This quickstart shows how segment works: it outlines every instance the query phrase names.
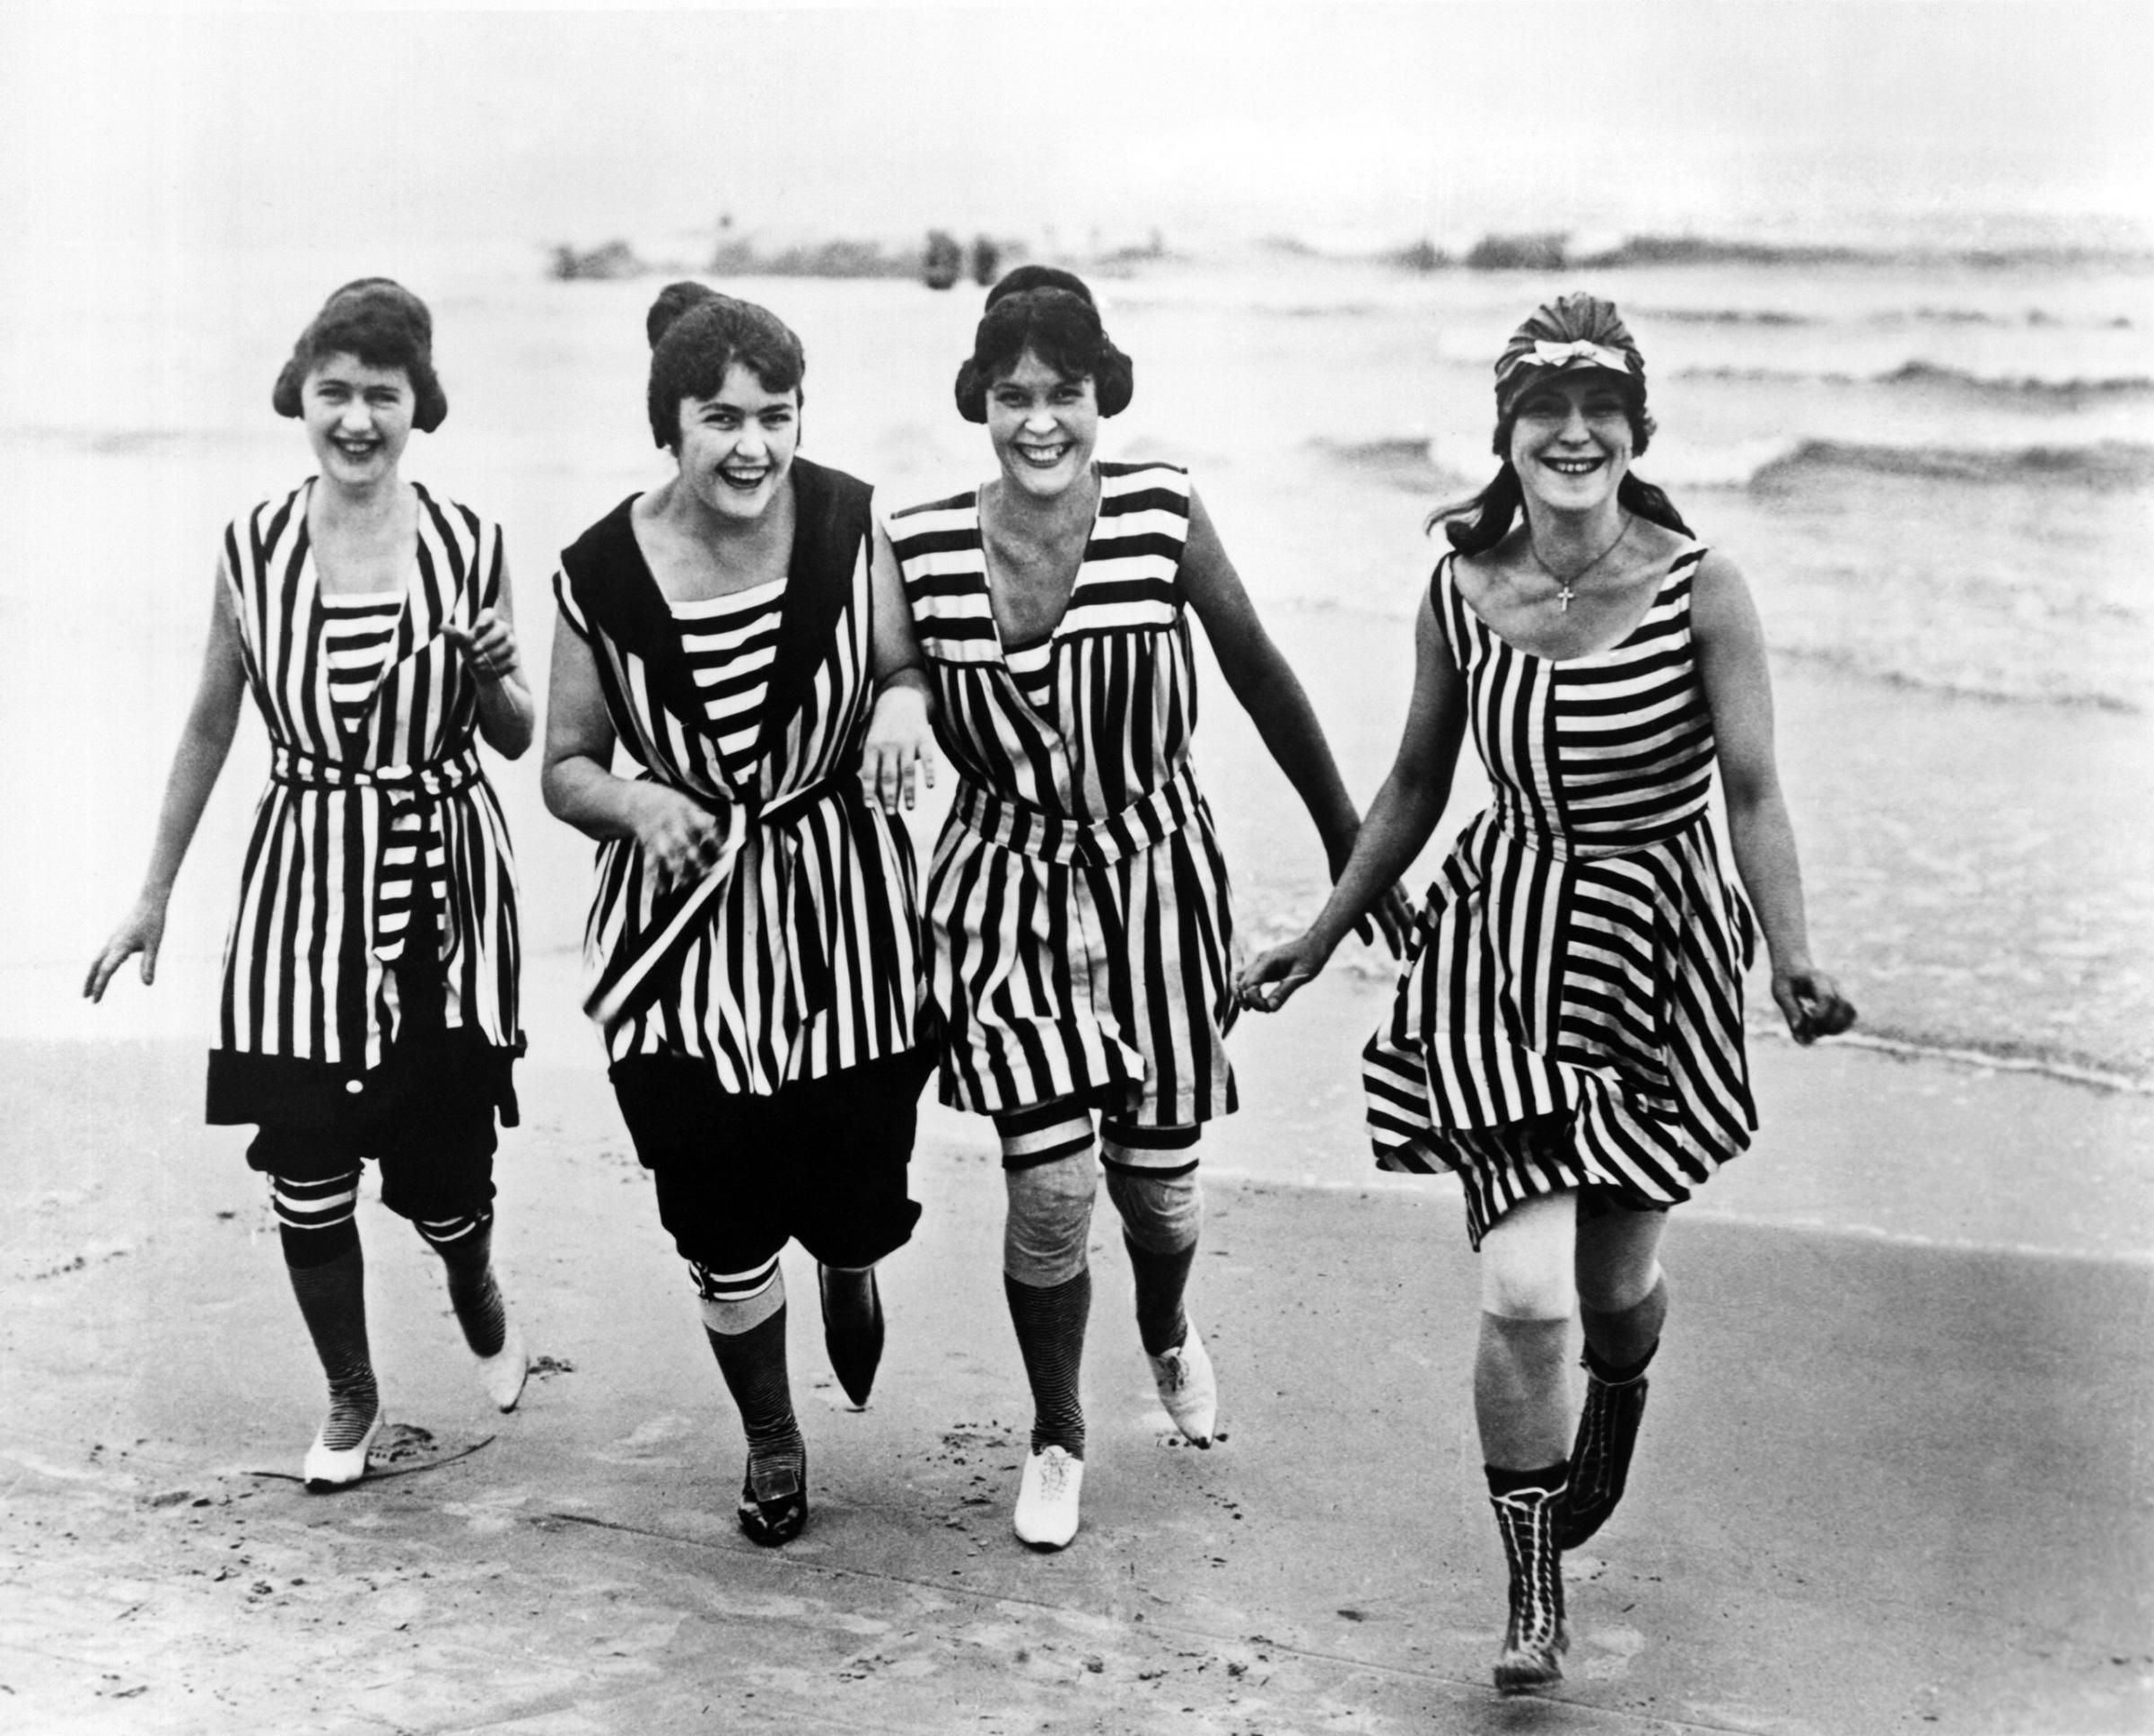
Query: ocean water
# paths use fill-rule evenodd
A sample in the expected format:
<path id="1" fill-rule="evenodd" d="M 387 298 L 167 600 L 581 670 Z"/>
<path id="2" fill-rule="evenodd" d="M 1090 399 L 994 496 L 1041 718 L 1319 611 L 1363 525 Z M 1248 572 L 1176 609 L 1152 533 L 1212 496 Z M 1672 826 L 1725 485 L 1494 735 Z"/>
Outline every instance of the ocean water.
<path id="1" fill-rule="evenodd" d="M 1489 474 L 1490 363 L 1511 325 L 1549 293 L 1588 286 L 1617 300 L 1646 354 L 1659 432 L 1640 466 L 1751 579 L 1772 642 L 1785 771 L 1804 854 L 1815 944 L 1881 1036 L 2154 1085 L 2154 891 L 2145 789 L 2154 695 L 2146 553 L 2154 522 L 2154 262 L 2066 254 L 1667 265 L 1563 274 L 1426 272 L 1256 248 L 1204 260 L 1143 260 L 1094 276 L 1111 329 L 1137 362 L 1137 399 L 1102 442 L 1106 457 L 1163 456 L 1191 465 L 1252 596 L 1300 670 L 1362 796 L 1381 779 L 1404 709 L 1411 622 L 1436 551 L 1421 521 Z M 74 1029 L 73 983 L 138 881 L 163 773 L 194 679 L 218 530 L 237 511 L 306 474 L 304 439 L 267 410 L 268 386 L 293 333 L 342 272 L 306 258 L 189 267 L 164 297 L 84 310 L 36 352 L 15 346 L 0 379 L 0 486 L 12 548 L 0 577 L 0 796 L 13 819 L 0 874 L 0 969 L 14 1027 Z M 531 259 L 407 273 L 433 303 L 451 421 L 411 450 L 408 472 L 505 522 L 531 662 L 543 665 L 552 554 L 595 515 L 666 473 L 644 423 L 642 311 L 657 285 L 547 282 Z M 777 309 L 807 342 L 806 452 L 868 477 L 895 505 L 977 481 L 991 464 L 983 436 L 953 412 L 949 385 L 977 312 L 976 290 L 935 294 L 910 283 L 783 280 L 728 285 Z M 1285 932 L 1314 908 L 1322 878 L 1283 785 L 1251 775 L 1248 732 L 1216 683 L 1200 755 L 1235 772 L 1214 793 L 1252 941 Z M 176 902 L 167 976 L 209 980 L 261 760 L 250 741 L 234 756 Z M 504 775 L 540 958 L 574 951 L 584 896 L 585 847 L 542 815 L 532 760 Z M 1478 797 L 1464 775 L 1452 820 Z M 205 1007 L 164 1015 L 198 1030 Z"/>

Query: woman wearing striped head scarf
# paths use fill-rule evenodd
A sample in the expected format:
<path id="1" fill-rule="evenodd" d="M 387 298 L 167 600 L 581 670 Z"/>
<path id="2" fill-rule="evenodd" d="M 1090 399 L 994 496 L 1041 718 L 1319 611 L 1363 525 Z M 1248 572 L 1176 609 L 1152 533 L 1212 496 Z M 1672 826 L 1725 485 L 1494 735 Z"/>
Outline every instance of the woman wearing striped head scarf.
<path id="1" fill-rule="evenodd" d="M 976 490 L 894 515 L 891 536 L 939 703 L 938 732 L 960 783 L 932 867 L 927 903 L 932 995 L 943 1022 L 942 1100 L 995 1118 L 1006 1174 L 1005 1293 L 1035 1399 L 1036 1421 L 1014 1513 L 1016 1534 L 1038 1548 L 1066 1546 L 1077 1530 L 1086 1438 L 1078 1376 L 1090 1302 L 1089 1227 L 1102 1164 L 1134 1271 L 1137 1324 L 1163 1407 L 1186 1439 L 1208 1447 L 1215 1421 L 1216 1379 L 1183 1302 L 1202 1215 L 1195 1170 L 1202 1124 L 1237 1107 L 1223 1039 L 1233 1015 L 1228 877 L 1189 757 L 1197 706 L 1191 616 L 1203 624 L 1224 675 L 1309 811 L 1335 873 L 1346 862 L 1359 822 L 1299 681 L 1265 631 L 1185 471 L 1172 465 L 1094 463 L 1099 423 L 1130 402 L 1133 365 L 1108 338 L 1088 289 L 1071 273 L 1023 266 L 995 285 L 955 388 L 959 414 L 987 427 L 1001 474 Z M 1394 947 L 1407 913 L 1397 892 L 1370 905 Z"/>
<path id="2" fill-rule="evenodd" d="M 847 1396 L 865 1405 L 884 1343 L 874 1265 L 909 1239 L 919 1211 L 906 1189 L 917 1100 L 931 1059 L 920 1050 L 914 855 L 901 818 L 933 747 L 915 646 L 868 484 L 797 456 L 805 358 L 797 337 L 768 311 L 684 282 L 662 292 L 645 321 L 652 349 L 646 395 L 652 435 L 675 460 L 675 475 L 620 504 L 563 552 L 543 780 L 550 811 L 600 842 L 585 950 L 599 979 L 587 1007 L 606 1034 L 611 1082 L 641 1162 L 652 1171 L 659 1212 L 697 1287 L 704 1328 L 748 1437 L 739 1525 L 757 1545 L 783 1545 L 807 1522 L 806 1450 L 791 1400 L 781 1249 L 795 1239 L 818 1260 L 827 1349 Z M 642 767 L 633 778 L 612 772 L 617 743 Z"/>
<path id="3" fill-rule="evenodd" d="M 220 1042 L 209 1059 L 208 1119 L 259 1126 L 248 1162 L 268 1174 L 292 1284 L 329 1381 L 329 1413 L 304 1461 L 310 1489 L 357 1481 L 386 1417 L 368 1348 L 362 1251 L 354 1211 L 363 1159 L 379 1161 L 384 1206 L 412 1221 L 445 1263 L 450 1297 L 489 1397 L 505 1412 L 518 1402 L 526 1353 L 503 1308 L 490 1261 L 495 1118 L 515 1124 L 511 1065 L 519 1052 L 517 890 L 506 826 L 477 752 L 478 738 L 509 758 L 530 746 L 534 719 L 512 624 L 509 579 L 498 527 L 400 476 L 410 431 L 432 432 L 446 416 L 424 302 L 390 280 L 370 277 L 338 289 L 305 330 L 275 386 L 273 407 L 304 424 L 320 474 L 233 522 L 225 534 L 200 686 L 169 779 L 144 891 L 92 966 L 84 991 L 94 1001 L 131 954 L 152 981 L 171 887 L 232 741 L 243 693 L 251 695 L 271 737 L 272 776 L 257 811 L 225 959 Z"/>
<path id="4" fill-rule="evenodd" d="M 1464 830 L 1432 887 L 1392 1013 L 1364 1051 L 1369 1122 L 1380 1168 L 1458 1173 L 1484 1284 L 1475 1397 L 1489 1486 L 1510 1568 L 1510 1623 L 1494 1679 L 1507 1692 L 1555 1682 L 1565 1642 L 1559 1552 L 1591 1537 L 1621 1497 L 1668 1297 L 1657 1254 L 1667 1212 L 1746 1146 L 1756 1124 L 1743 1047 L 1742 977 L 1753 950 L 1753 907 L 1773 959 L 1772 993 L 1799 1044 L 1848 1029 L 1855 1013 L 1809 955 L 1794 837 L 1775 772 L 1769 680 L 1758 619 L 1739 572 L 1694 539 L 1666 495 L 1631 469 L 1651 438 L 1642 356 L 1611 303 L 1580 294 L 1543 306 L 1516 331 L 1496 365 L 1498 476 L 1475 498 L 1438 513 L 1450 542 L 1419 617 L 1416 685 L 1397 760 L 1329 903 L 1306 934 L 1255 960 L 1240 978 L 1244 1004 L 1268 1012 L 1319 972 L 1354 917 L 1418 853 L 1444 811 L 1460 741 L 1470 724 L 1495 798 Z M 1572 1308 L 1583 1321 L 1587 1393 L 1572 1439 L 1563 1366 Z M 1708 805 L 1717 765 L 1745 898 L 1722 874 Z"/>

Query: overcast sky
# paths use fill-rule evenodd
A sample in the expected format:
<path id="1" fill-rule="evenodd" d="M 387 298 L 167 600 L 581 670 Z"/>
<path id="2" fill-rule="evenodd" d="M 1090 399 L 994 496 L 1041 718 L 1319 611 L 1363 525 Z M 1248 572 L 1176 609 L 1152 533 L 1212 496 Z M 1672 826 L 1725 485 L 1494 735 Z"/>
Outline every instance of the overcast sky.
<path id="1" fill-rule="evenodd" d="M 749 230 L 908 236 L 929 225 L 1123 240 L 1156 225 L 1180 241 L 1293 232 L 1326 240 L 1464 239 L 1492 226 L 1812 232 L 1888 223 L 2148 212 L 2154 5 L 1605 0 L 1593 4 L 1200 5 L 794 6 L 642 13 L 85 6 L 31 3 L 0 21 L 0 130 L 12 275 L 52 254 L 322 244 L 357 231 L 400 246 L 495 248 L 618 235 L 698 252 L 720 211 Z"/>

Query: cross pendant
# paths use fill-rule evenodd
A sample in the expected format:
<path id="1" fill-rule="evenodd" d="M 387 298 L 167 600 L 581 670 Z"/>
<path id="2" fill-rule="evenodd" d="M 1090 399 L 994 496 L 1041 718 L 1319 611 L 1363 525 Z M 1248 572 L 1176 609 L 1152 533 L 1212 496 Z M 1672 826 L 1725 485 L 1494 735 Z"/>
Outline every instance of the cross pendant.
<path id="1" fill-rule="evenodd" d="M 1559 584 L 1559 601 L 1561 612 L 1567 613 L 1574 594 L 1569 583 Z"/>

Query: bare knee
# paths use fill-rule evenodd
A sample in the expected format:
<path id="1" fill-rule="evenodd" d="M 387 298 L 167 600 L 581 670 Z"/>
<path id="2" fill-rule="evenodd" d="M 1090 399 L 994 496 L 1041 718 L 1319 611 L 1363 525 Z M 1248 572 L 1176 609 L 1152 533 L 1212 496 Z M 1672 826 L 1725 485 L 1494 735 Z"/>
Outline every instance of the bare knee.
<path id="1" fill-rule="evenodd" d="M 1572 1195 L 1564 1193 L 1528 1199 L 1512 1207 L 1484 1233 L 1480 1249 L 1483 1311 L 1489 1315 L 1510 1320 L 1568 1320 L 1578 1301 L 1573 1268 L 1574 1217 Z"/>
<path id="2" fill-rule="evenodd" d="M 1194 1246 L 1199 1238 L 1202 1217 L 1202 1196 L 1195 1170 L 1164 1176 L 1116 1167 L 1107 1170 L 1106 1188 L 1118 1212 L 1131 1242 L 1147 1252 L 1162 1255 L 1178 1254 Z"/>
<path id="3" fill-rule="evenodd" d="M 1052 1287 L 1073 1277 L 1085 1267 L 1093 1205 L 1099 1184 L 1099 1167 L 1090 1150 L 1026 1168 L 1005 1170 L 1008 1207 L 1005 1224 L 1004 1272 L 1013 1280 L 1038 1288 Z"/>

